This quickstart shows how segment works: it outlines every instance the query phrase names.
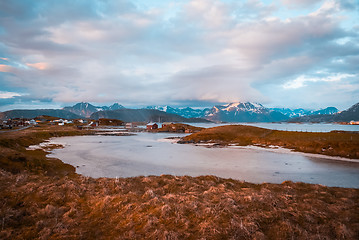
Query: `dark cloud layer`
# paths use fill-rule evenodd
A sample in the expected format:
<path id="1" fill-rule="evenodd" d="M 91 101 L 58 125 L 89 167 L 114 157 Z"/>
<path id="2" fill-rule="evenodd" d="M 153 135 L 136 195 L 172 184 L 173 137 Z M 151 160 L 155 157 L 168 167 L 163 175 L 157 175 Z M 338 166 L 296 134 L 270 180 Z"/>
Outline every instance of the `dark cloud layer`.
<path id="1" fill-rule="evenodd" d="M 294 1 L 280 0 L 271 2 L 255 0 L 240 1 L 201 0 L 146 2 L 92 0 L 74 1 L 35 1 L 13 0 L 0 2 L 0 110 L 21 106 L 56 104 L 61 105 L 81 101 L 100 103 L 118 102 L 130 106 L 141 106 L 158 104 L 202 106 L 213 103 L 239 101 L 255 101 L 274 106 L 301 106 L 305 107 L 333 105 L 343 109 L 358 101 L 359 91 L 359 49 L 358 2 L 354 0 L 342 0 Z M 329 96 L 336 96 L 335 101 Z"/>

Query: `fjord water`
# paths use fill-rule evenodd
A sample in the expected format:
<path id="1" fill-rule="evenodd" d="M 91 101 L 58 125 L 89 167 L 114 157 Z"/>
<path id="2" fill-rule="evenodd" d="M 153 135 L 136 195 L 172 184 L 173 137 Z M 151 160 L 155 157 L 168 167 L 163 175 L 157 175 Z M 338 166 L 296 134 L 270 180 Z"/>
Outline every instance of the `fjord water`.
<path id="1" fill-rule="evenodd" d="M 192 176 L 213 175 L 256 183 L 268 182 L 273 183 L 280 183 L 286 180 L 298 182 L 314 183 L 331 186 L 359 188 L 359 162 L 351 162 L 315 155 L 315 157 L 299 153 L 294 153 L 284 149 L 275 150 L 252 147 L 242 147 L 210 148 L 201 146 L 177 144 L 164 138 L 178 136 L 180 134 L 158 133 L 148 133 L 142 132 L 132 136 L 84 136 L 53 138 L 50 143 L 59 144 L 64 144 L 64 148 L 54 150 L 50 156 L 58 158 L 76 167 L 78 173 L 93 177 L 125 177 L 170 174 L 175 175 L 188 175 Z"/>

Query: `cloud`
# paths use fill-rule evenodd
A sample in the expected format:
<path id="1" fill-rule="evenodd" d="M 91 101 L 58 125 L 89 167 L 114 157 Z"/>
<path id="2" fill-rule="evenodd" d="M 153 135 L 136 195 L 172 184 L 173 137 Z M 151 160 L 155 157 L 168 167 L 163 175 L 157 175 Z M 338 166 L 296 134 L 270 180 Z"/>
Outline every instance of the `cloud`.
<path id="1" fill-rule="evenodd" d="M 296 8 L 300 7 L 303 8 L 312 6 L 323 1 L 324 0 L 280 0 L 284 5 L 290 8 Z"/>
<path id="2" fill-rule="evenodd" d="M 356 75 L 346 74 L 334 74 L 336 75 L 328 76 L 327 76 L 323 78 L 318 77 L 314 77 L 300 76 L 293 80 L 284 84 L 283 87 L 283 88 L 288 89 L 295 89 L 307 86 L 306 83 L 313 82 L 341 82 L 343 78 L 344 79 L 350 77 L 357 77 Z"/>
<path id="3" fill-rule="evenodd" d="M 40 70 L 44 70 L 49 68 L 49 64 L 43 62 L 40 62 L 36 63 L 26 63 L 27 66 Z"/>
<path id="4" fill-rule="evenodd" d="M 265 88 L 270 89 L 270 96 L 282 95 L 282 98 L 273 98 L 274 100 L 268 106 L 280 106 L 284 98 L 287 103 L 285 107 L 297 108 L 317 109 L 332 106 L 336 107 L 341 110 L 345 110 L 357 102 L 357 96 L 359 96 L 359 84 L 357 76 L 342 78 L 340 81 L 320 81 L 306 82 L 307 86 L 296 88 L 289 88 L 283 91 L 283 86 L 275 85 L 266 85 Z"/>
<path id="5" fill-rule="evenodd" d="M 0 2 L 0 91 L 26 94 L 27 98 L 20 96 L 13 97 L 24 102 L 45 99 L 63 104 L 81 101 L 100 102 L 120 102 L 125 105 L 138 105 L 194 103 L 199 105 L 203 103 L 236 101 L 279 102 L 295 89 L 286 86 L 308 85 L 314 88 L 322 87 L 323 81 L 310 81 L 314 79 L 329 79 L 333 76 L 358 75 L 358 62 L 359 56 L 358 33 L 350 6 L 358 6 L 354 1 L 275 1 L 270 4 L 257 0 L 244 1 L 195 0 L 174 2 L 116 1 L 93 0 L 89 1 L 14 1 Z M 338 87 L 339 92 L 353 97 L 358 92 Z M 288 7 L 293 16 L 283 18 L 283 4 Z M 340 78 L 335 84 L 349 85 L 347 78 Z M 301 10 L 297 11 L 291 7 L 300 4 Z M 352 78 L 350 85 L 355 85 L 356 79 Z M 276 95 L 269 89 L 276 89 Z"/>
<path id="6" fill-rule="evenodd" d="M 4 99 L 13 98 L 17 96 L 21 96 L 21 94 L 13 92 L 8 92 L 0 91 L 0 99 Z"/>
<path id="7" fill-rule="evenodd" d="M 0 72 L 11 72 L 12 68 L 11 66 L 2 64 L 0 66 Z"/>

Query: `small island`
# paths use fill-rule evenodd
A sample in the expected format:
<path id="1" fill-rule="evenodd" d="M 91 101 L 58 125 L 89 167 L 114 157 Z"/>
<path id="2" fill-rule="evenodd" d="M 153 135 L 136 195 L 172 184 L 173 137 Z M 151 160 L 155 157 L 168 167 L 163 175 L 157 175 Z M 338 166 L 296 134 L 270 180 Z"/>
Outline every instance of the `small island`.
<path id="1" fill-rule="evenodd" d="M 273 130 L 250 126 L 238 125 L 229 125 L 206 129 L 183 138 L 178 143 L 211 143 L 224 146 L 229 145 L 236 145 L 240 146 L 255 145 L 264 147 L 273 146 L 277 146 L 292 149 L 292 150 L 307 153 L 322 154 L 330 156 L 337 156 L 355 159 L 359 159 L 359 133 L 357 132 L 338 131 L 324 132 L 303 132 L 285 131 Z"/>

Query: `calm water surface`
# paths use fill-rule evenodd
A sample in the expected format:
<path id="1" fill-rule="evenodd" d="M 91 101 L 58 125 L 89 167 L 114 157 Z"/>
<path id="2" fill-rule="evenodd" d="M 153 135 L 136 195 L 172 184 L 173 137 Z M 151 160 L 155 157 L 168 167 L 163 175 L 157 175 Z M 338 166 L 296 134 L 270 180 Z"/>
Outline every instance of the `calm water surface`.
<path id="1" fill-rule="evenodd" d="M 288 150 L 270 150 L 252 147 L 209 148 L 202 146 L 176 144 L 163 138 L 178 136 L 180 134 L 158 133 L 138 133 L 134 136 L 84 136 L 53 138 L 50 143 L 65 144 L 65 148 L 54 150 L 50 156 L 58 158 L 65 162 L 77 167 L 77 172 L 86 176 L 97 177 L 125 177 L 168 174 L 197 176 L 202 175 L 215 175 L 220 177 L 237 179 L 257 183 L 267 182 L 280 183 L 286 180 L 299 181 L 334 186 L 359 188 L 359 163 L 342 161 L 319 157 L 308 156 L 298 153 L 293 153 Z"/>

